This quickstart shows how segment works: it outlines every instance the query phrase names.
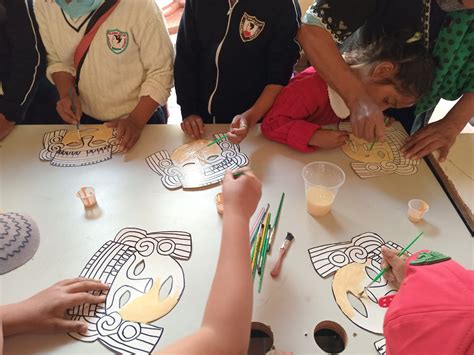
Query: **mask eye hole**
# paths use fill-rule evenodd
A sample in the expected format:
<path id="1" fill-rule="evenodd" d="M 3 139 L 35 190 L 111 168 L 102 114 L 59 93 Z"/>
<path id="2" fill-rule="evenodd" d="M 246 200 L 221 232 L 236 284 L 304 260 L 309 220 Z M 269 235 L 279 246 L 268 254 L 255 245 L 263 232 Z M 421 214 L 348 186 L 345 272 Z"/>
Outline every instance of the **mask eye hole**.
<path id="1" fill-rule="evenodd" d="M 186 162 L 184 165 L 183 163 L 183 167 L 191 166 L 196 165 L 196 163 L 192 161 L 190 162 Z"/>
<path id="2" fill-rule="evenodd" d="M 161 286 L 160 289 L 159 296 L 159 300 L 161 301 L 167 298 L 170 294 L 173 287 L 173 279 L 170 275 Z"/>
<path id="3" fill-rule="evenodd" d="M 365 269 L 366 274 L 370 279 L 371 281 L 374 280 L 378 273 L 377 272 L 377 271 L 372 268 L 366 266 Z M 375 282 L 381 284 L 381 279 Z"/>
<path id="4" fill-rule="evenodd" d="M 129 301 L 131 297 L 131 294 L 128 290 L 122 294 L 119 300 L 119 307 L 121 308 L 125 306 Z"/>
<path id="5" fill-rule="evenodd" d="M 133 273 L 135 276 L 139 276 L 144 270 L 145 268 L 145 264 L 144 260 L 141 260 L 134 268 Z"/>
<path id="6" fill-rule="evenodd" d="M 361 315 L 366 318 L 368 318 L 368 315 L 366 307 L 362 301 L 356 296 L 352 293 L 351 292 L 347 292 L 347 296 L 350 303 L 355 311 L 356 311 Z"/>

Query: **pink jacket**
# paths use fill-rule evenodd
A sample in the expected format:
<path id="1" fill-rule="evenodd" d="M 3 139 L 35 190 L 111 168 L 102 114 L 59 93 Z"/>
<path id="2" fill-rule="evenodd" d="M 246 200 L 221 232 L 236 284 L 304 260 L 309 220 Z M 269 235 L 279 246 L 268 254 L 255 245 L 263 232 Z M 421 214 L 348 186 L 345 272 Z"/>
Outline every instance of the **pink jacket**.
<path id="1" fill-rule="evenodd" d="M 408 261 L 416 259 L 416 255 L 408 259 L 406 276 L 400 289 L 389 307 L 384 320 L 384 334 L 386 338 L 386 345 L 387 355 L 394 354 L 417 354 L 438 354 L 443 355 L 460 354 L 474 354 L 474 271 L 464 269 L 461 265 L 452 260 L 445 261 L 428 265 L 410 265 Z"/>
<path id="2" fill-rule="evenodd" d="M 316 147 L 307 145 L 314 133 L 323 125 L 338 123 L 339 119 L 334 112 L 331 107 L 328 94 L 328 87 L 312 66 L 293 78 L 287 86 L 283 88 L 272 107 L 263 120 L 261 127 L 261 131 L 267 138 L 287 145 L 303 152 L 312 152 L 316 150 Z"/>

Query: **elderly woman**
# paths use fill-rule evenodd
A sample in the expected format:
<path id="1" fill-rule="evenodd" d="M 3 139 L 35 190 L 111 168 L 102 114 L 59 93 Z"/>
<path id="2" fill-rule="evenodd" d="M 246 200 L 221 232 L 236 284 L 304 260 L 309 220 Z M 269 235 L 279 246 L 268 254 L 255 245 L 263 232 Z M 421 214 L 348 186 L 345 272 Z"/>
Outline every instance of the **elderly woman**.
<path id="1" fill-rule="evenodd" d="M 299 39 L 311 63 L 325 80 L 340 94 L 350 109 L 353 132 L 358 136 L 370 141 L 374 139 L 383 140 L 385 131 L 382 113 L 367 94 L 362 83 L 351 72 L 339 53 L 336 44 L 341 44 L 359 29 L 374 26 L 389 34 L 400 28 L 411 28 L 414 35 L 413 40 L 422 40 L 425 46 L 438 59 L 439 65 L 432 90 L 420 103 L 417 108 L 417 122 L 414 126 L 415 130 L 424 125 L 440 98 L 455 99 L 462 97 L 451 111 L 441 121 L 427 125 L 409 138 L 403 150 L 406 156 L 412 158 L 420 158 L 436 150 L 440 150 L 440 160 L 444 160 L 457 135 L 474 114 L 474 87 L 472 51 L 474 43 L 472 27 L 474 0 L 398 0 L 362 0 L 357 2 L 357 12 L 342 0 L 316 0 L 306 13 L 299 35 Z"/>

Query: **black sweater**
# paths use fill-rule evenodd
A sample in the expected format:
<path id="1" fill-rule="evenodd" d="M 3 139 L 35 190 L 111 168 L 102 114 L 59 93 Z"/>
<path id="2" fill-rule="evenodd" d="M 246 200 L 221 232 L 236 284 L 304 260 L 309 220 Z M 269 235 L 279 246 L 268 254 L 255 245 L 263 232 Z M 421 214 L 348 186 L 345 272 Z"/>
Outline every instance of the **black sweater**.
<path id="1" fill-rule="evenodd" d="M 183 119 L 192 113 L 202 117 L 205 123 L 230 123 L 234 116 L 244 112 L 254 104 L 266 86 L 271 84 L 286 85 L 291 77 L 294 65 L 299 56 L 300 48 L 295 38 L 300 22 L 300 10 L 297 0 L 238 0 L 233 7 L 226 0 L 187 0 L 184 12 L 179 29 L 176 48 L 175 79 L 177 98 L 180 105 Z"/>
<path id="2" fill-rule="evenodd" d="M 21 121 L 35 93 L 38 80 L 44 73 L 44 52 L 33 10 L 32 0 L 0 0 L 0 5 L 6 13 L 6 17 L 0 24 L 0 80 L 4 93 L 0 98 L 0 111 L 8 120 L 16 122 Z"/>

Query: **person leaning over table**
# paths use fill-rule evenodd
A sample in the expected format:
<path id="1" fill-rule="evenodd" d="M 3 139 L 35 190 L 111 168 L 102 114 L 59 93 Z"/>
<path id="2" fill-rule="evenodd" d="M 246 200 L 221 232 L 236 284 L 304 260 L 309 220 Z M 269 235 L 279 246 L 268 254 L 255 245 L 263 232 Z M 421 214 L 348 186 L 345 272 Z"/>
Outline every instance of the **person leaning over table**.
<path id="1" fill-rule="evenodd" d="M 316 0 L 306 13 L 298 37 L 311 63 L 325 80 L 341 95 L 351 112 L 351 123 L 354 134 L 369 141 L 384 139 L 385 129 L 383 114 L 366 92 L 362 83 L 351 72 L 339 53 L 336 45 L 344 43 L 358 28 L 370 27 L 376 23 L 387 35 L 399 28 L 412 28 L 414 33 L 419 32 L 426 48 L 438 57 L 450 58 L 447 62 L 441 60 L 431 94 L 421 101 L 418 113 L 423 109 L 430 110 L 440 97 L 452 98 L 464 93 L 462 98 L 443 120 L 438 123 L 430 124 L 408 139 L 403 150 L 406 156 L 415 159 L 439 149 L 441 153 L 440 160 L 444 159 L 459 132 L 474 114 L 472 68 L 472 10 L 467 10 L 474 8 L 474 0 L 362 0 L 351 6 L 345 0 Z M 425 117 L 419 116 L 418 120 L 426 121 Z M 441 34 L 447 33 L 437 39 L 441 29 Z M 455 41 L 453 34 L 460 37 Z M 454 34 L 452 27 L 456 27 Z M 418 123 L 415 128 L 420 127 Z"/>
<path id="2" fill-rule="evenodd" d="M 45 69 L 44 52 L 33 11 L 32 0 L 0 0 L 0 140 L 6 137 L 13 129 L 16 123 L 22 122 L 36 92 L 38 83 Z"/>

